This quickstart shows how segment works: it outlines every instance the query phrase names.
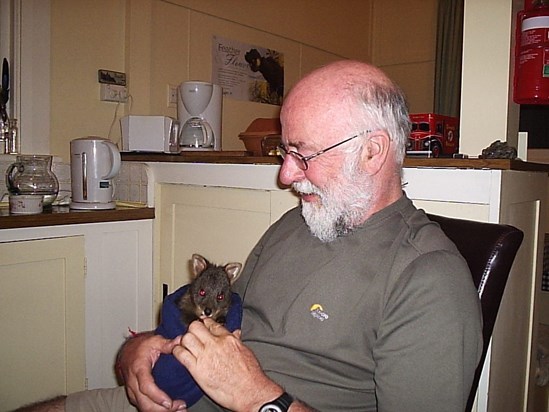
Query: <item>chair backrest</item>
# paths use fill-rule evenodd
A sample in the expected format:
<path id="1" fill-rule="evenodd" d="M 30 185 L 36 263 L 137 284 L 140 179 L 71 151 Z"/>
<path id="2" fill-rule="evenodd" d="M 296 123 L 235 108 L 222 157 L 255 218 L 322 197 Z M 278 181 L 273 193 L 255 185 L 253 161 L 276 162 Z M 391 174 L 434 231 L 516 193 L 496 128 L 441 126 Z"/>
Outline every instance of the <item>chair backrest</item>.
<path id="1" fill-rule="evenodd" d="M 474 401 L 488 347 L 507 280 L 512 265 L 523 238 L 523 232 L 515 227 L 507 225 L 472 221 L 427 214 L 430 219 L 438 223 L 446 235 L 453 241 L 468 264 L 481 301 L 483 321 L 483 350 L 480 362 L 476 370 L 473 385 L 469 397 L 466 410 L 470 411 Z"/>

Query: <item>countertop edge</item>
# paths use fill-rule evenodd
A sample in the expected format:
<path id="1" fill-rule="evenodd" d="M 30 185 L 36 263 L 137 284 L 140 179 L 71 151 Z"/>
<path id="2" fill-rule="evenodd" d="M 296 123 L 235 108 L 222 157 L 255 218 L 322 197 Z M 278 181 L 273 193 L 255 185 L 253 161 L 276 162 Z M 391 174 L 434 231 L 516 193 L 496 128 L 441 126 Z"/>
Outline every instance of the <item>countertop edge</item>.
<path id="1" fill-rule="evenodd" d="M 133 220 L 155 219 L 155 209 L 150 207 L 117 207 L 116 209 L 104 210 L 89 210 L 81 211 L 71 210 L 66 206 L 55 206 L 51 209 L 39 214 L 31 215 L 10 215 L 0 216 L 0 229 L 15 229 L 31 227 L 54 226 L 93 223 L 115 222 Z"/>

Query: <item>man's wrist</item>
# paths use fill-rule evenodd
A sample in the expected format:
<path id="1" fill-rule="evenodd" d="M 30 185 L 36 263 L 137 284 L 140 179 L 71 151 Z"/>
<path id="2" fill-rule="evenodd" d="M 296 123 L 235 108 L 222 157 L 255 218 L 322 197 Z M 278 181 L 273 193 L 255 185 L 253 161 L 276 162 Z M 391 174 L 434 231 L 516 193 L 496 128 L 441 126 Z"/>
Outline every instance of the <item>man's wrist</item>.
<path id="1" fill-rule="evenodd" d="M 256 388 L 260 387 L 262 389 L 248 392 L 250 396 L 248 397 L 239 398 L 244 402 L 240 406 L 234 410 L 240 410 L 248 412 L 258 412 L 262 407 L 266 403 L 270 401 L 278 398 L 285 391 L 282 387 L 275 383 L 271 381 L 267 381 L 262 386 L 256 386 Z M 255 382 L 257 385 L 258 381 Z"/>

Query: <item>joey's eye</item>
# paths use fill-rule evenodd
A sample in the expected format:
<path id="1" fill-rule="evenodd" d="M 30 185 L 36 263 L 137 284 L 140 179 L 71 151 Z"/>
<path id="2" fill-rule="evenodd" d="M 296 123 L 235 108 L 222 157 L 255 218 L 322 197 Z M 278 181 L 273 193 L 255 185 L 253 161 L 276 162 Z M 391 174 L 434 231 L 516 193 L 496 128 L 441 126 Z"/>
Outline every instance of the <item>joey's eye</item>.
<path id="1" fill-rule="evenodd" d="M 220 301 L 224 300 L 224 293 L 222 292 L 217 295 L 217 300 Z"/>
<path id="2" fill-rule="evenodd" d="M 206 291 L 204 289 L 200 289 L 199 291 L 199 295 L 203 297 L 206 295 Z"/>

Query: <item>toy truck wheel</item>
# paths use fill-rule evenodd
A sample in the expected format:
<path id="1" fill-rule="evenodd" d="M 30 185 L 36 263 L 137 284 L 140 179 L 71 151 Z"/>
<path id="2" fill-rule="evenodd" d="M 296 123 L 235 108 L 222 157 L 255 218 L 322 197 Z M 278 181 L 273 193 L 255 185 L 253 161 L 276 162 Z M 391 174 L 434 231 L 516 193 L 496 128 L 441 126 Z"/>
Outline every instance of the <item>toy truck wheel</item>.
<path id="1" fill-rule="evenodd" d="M 435 141 L 431 143 L 431 156 L 435 158 L 436 158 L 440 157 L 442 150 L 440 143 L 436 141 Z"/>

